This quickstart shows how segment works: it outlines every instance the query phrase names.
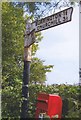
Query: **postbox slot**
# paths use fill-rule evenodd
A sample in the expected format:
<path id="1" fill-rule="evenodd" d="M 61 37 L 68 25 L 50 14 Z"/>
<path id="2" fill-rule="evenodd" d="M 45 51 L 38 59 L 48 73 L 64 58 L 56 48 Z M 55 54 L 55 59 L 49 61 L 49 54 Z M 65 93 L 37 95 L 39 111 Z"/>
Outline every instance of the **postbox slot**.
<path id="1" fill-rule="evenodd" d="M 35 118 L 42 118 L 41 113 L 43 116 L 43 114 L 47 116 L 45 117 L 49 116 L 50 118 L 50 120 L 53 119 L 59 118 L 57 119 L 61 120 L 62 108 L 62 100 L 60 96 L 52 94 L 48 94 L 42 93 L 38 95 L 36 109 Z"/>
<path id="2" fill-rule="evenodd" d="M 48 100 L 37 99 L 38 102 L 47 103 L 48 103 Z"/>

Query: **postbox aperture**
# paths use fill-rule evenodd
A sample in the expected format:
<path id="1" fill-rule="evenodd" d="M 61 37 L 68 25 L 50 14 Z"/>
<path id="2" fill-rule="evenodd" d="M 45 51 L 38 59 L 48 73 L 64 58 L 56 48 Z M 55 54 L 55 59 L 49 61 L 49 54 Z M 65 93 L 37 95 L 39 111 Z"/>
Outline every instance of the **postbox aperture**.
<path id="1" fill-rule="evenodd" d="M 62 100 L 60 96 L 51 94 L 39 93 L 37 99 L 36 111 L 35 118 L 41 118 L 47 116 L 45 117 L 50 117 L 50 119 L 55 118 L 59 118 L 59 120 L 60 120 L 62 112 Z"/>

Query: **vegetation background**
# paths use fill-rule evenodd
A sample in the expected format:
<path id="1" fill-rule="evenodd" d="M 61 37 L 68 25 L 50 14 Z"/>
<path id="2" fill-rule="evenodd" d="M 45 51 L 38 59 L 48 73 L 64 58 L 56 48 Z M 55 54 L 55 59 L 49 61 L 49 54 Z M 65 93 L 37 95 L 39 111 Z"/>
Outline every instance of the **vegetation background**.
<path id="1" fill-rule="evenodd" d="M 57 2 L 37 2 L 38 3 L 32 2 L 33 3 L 27 2 L 2 2 L 2 116 L 3 120 L 5 118 L 13 119 L 11 118 L 20 118 L 21 107 L 22 99 L 22 89 L 23 69 L 23 57 L 24 41 L 25 21 L 29 18 L 33 21 L 38 19 L 42 17 L 46 14 L 47 14 L 48 10 L 50 11 L 53 9 L 59 8 L 60 10 L 60 7 L 70 5 L 74 5 L 74 2 L 69 2 L 69 3 L 65 1 L 62 4 L 60 0 Z M 29 118 L 34 118 L 35 115 L 36 103 L 37 96 L 39 92 L 43 92 L 51 94 L 57 94 L 61 96 L 63 101 L 65 101 L 65 103 L 62 116 L 65 118 L 81 118 L 81 94 L 80 96 L 81 91 L 80 86 L 72 85 L 67 85 L 63 84 L 59 85 L 50 85 L 46 86 L 45 84 L 46 78 L 46 73 L 51 71 L 54 66 L 52 65 L 44 65 L 44 61 L 37 58 L 35 56 L 36 51 L 39 49 L 39 43 L 42 39 L 43 35 L 42 37 L 41 32 L 37 33 L 36 34 L 36 43 L 32 45 L 32 54 L 31 69 L 29 85 L 29 109 L 28 114 L 29 112 Z M 41 7 L 42 9 L 42 10 L 40 9 Z"/>

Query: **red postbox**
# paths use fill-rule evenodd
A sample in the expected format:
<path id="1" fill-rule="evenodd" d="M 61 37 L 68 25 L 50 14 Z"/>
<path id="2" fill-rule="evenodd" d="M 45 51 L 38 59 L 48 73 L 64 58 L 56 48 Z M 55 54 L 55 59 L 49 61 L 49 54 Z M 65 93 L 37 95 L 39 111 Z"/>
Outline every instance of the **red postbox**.
<path id="1" fill-rule="evenodd" d="M 47 118 L 48 117 L 53 120 L 53 118 L 56 119 L 54 118 L 58 118 L 58 120 L 62 119 L 61 118 L 62 110 L 62 100 L 60 96 L 52 94 L 39 93 L 38 95 L 37 102 L 36 111 L 35 118 L 43 118 L 43 117 Z"/>

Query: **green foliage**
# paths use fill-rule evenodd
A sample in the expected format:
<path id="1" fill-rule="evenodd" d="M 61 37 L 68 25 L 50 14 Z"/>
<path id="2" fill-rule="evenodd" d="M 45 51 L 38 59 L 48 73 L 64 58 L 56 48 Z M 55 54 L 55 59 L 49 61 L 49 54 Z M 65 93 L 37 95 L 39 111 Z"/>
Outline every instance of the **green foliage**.
<path id="1" fill-rule="evenodd" d="M 79 88 L 79 86 L 69 85 L 68 86 L 63 84 L 61 85 L 47 85 L 49 86 L 41 85 L 30 85 L 29 88 L 29 102 L 30 100 L 29 104 L 29 108 L 31 108 L 29 111 L 29 117 L 33 117 L 34 119 L 36 107 L 36 102 L 37 96 L 39 93 L 40 92 L 44 92 L 50 94 L 57 94 L 61 96 L 62 100 L 67 99 L 68 101 L 68 111 L 67 115 L 65 112 L 64 118 L 80 118 L 80 111 L 81 101 L 79 101 L 79 94 L 80 94 L 78 90 Z"/>
<path id="2" fill-rule="evenodd" d="M 21 87 L 22 89 L 21 81 L 19 84 L 19 80 L 15 80 L 16 84 L 13 88 L 13 86 L 6 86 L 2 91 L 2 118 L 16 118 L 20 117 L 20 113 L 21 99 L 21 92 L 22 94 Z"/>
<path id="3" fill-rule="evenodd" d="M 12 117 L 18 116 L 20 112 L 20 108 L 19 107 L 21 103 L 20 104 L 21 99 L 21 95 L 22 79 L 22 74 L 23 66 L 22 68 L 23 62 L 22 64 L 23 56 L 23 43 L 24 39 L 23 38 L 25 27 L 24 20 L 22 16 L 23 16 L 23 10 L 19 8 L 15 8 L 9 3 L 5 2 L 7 3 L 2 3 L 2 68 L 3 66 L 2 73 L 2 80 L 3 78 L 2 85 L 2 118 L 4 115 L 4 119 L 6 116 L 7 118 Z"/>
<path id="4" fill-rule="evenodd" d="M 15 7 L 15 5 L 11 3 L 9 3 L 5 2 L 7 3 L 2 3 L 2 68 L 3 66 L 2 75 L 3 80 L 2 83 L 2 118 L 6 118 L 10 119 L 15 118 L 20 118 L 20 113 L 22 97 L 21 92 L 22 94 L 22 82 L 23 64 L 23 54 L 24 38 L 25 24 L 23 16 L 23 11 L 22 7 Z M 79 100 L 78 102 L 78 98 L 80 90 L 79 88 L 75 86 L 57 85 L 46 86 L 42 84 L 46 81 L 46 74 L 47 72 L 51 72 L 52 65 L 44 65 L 42 60 L 41 60 L 37 58 L 33 58 L 31 64 L 31 72 L 29 90 L 29 117 L 34 117 L 35 115 L 35 107 L 36 103 L 37 95 L 39 92 L 44 92 L 54 94 L 59 94 L 63 99 L 68 97 L 69 103 L 69 109 L 70 111 L 66 117 L 77 117 L 79 113 L 79 110 L 81 110 L 81 104 Z M 32 55 L 34 56 L 38 48 L 38 42 L 41 41 L 42 38 L 41 33 L 37 33 L 36 36 L 36 43 L 32 47 Z M 33 6 L 30 11 L 32 12 L 33 8 Z M 73 108 L 74 104 L 76 106 Z"/>
<path id="5" fill-rule="evenodd" d="M 21 104 L 22 98 L 22 94 L 21 96 L 22 90 L 22 85 L 23 67 L 24 66 L 23 63 L 24 41 L 24 40 L 25 22 L 23 16 L 23 9 L 19 7 L 16 7 L 14 6 L 10 3 L 4 2 L 6 3 L 2 3 L 2 49 L 2 68 L 3 66 L 2 73 L 2 80 L 3 78 L 2 85 L 2 116 L 3 118 L 7 117 L 8 118 L 13 117 L 17 117 L 17 119 L 20 115 Z M 33 74 L 35 78 L 34 79 L 30 81 L 31 84 L 33 80 L 34 84 L 35 82 L 35 81 L 39 83 L 44 83 L 46 79 L 45 77 L 46 77 L 45 73 L 48 72 L 50 72 L 51 66 L 44 66 L 42 61 L 37 59 L 33 59 L 31 64 L 31 68 L 34 65 L 33 62 L 36 62 L 37 66 L 31 69 L 31 76 L 29 77 L 34 77 L 32 76 Z M 38 48 L 38 42 L 41 41 L 42 38 L 41 33 L 36 33 L 36 39 L 37 43 L 35 43 L 32 47 L 32 55 L 34 56 Z M 38 73 L 38 74 L 37 78 L 34 74 L 36 70 L 37 69 Z M 42 67 L 41 71 L 38 71 L 40 70 L 38 70 L 40 66 Z M 41 72 L 41 77 L 40 75 L 39 77 L 40 73 Z M 43 79 L 42 76 L 42 72 L 43 74 Z M 37 68 L 38 67 L 38 69 Z"/>
<path id="6" fill-rule="evenodd" d="M 72 5 L 76 5 L 74 4 L 80 2 L 77 0 L 69 0 L 71 4 Z"/>
<path id="7" fill-rule="evenodd" d="M 37 84 L 38 83 L 43 84 L 46 80 L 46 74 L 47 72 L 51 72 L 51 70 L 50 69 L 54 67 L 52 65 L 48 65 L 47 67 L 47 65 L 43 65 L 43 61 L 37 58 L 33 58 L 32 61 L 31 67 L 30 72 L 31 70 L 30 77 L 30 83 Z"/>
<path id="8" fill-rule="evenodd" d="M 6 79 L 7 81 L 8 83 L 8 81 L 12 82 L 15 77 L 16 79 L 16 76 L 19 76 L 19 78 L 21 77 L 20 74 L 21 74 L 22 66 L 21 61 L 22 63 L 23 53 L 23 32 L 25 27 L 24 20 L 22 16 L 23 16 L 23 11 L 19 8 L 14 9 L 14 7 L 10 5 L 8 4 L 10 3 L 3 3 L 2 6 L 2 40 L 3 38 L 2 43 L 2 58 L 3 62 L 2 60 L 3 72 L 3 79 Z"/>
<path id="9" fill-rule="evenodd" d="M 70 1 L 66 0 L 47 0 L 47 2 L 14 2 L 10 4 L 13 5 L 18 8 L 19 6 L 19 8 L 23 8 L 25 13 L 26 13 L 31 16 L 33 16 L 35 20 L 39 19 L 46 16 L 47 15 L 49 14 L 47 13 L 53 13 L 54 10 L 54 13 L 56 9 L 59 9 L 63 7 L 67 7 L 68 5 L 68 7 L 74 4 L 76 2 L 72 2 L 71 0 Z"/>

